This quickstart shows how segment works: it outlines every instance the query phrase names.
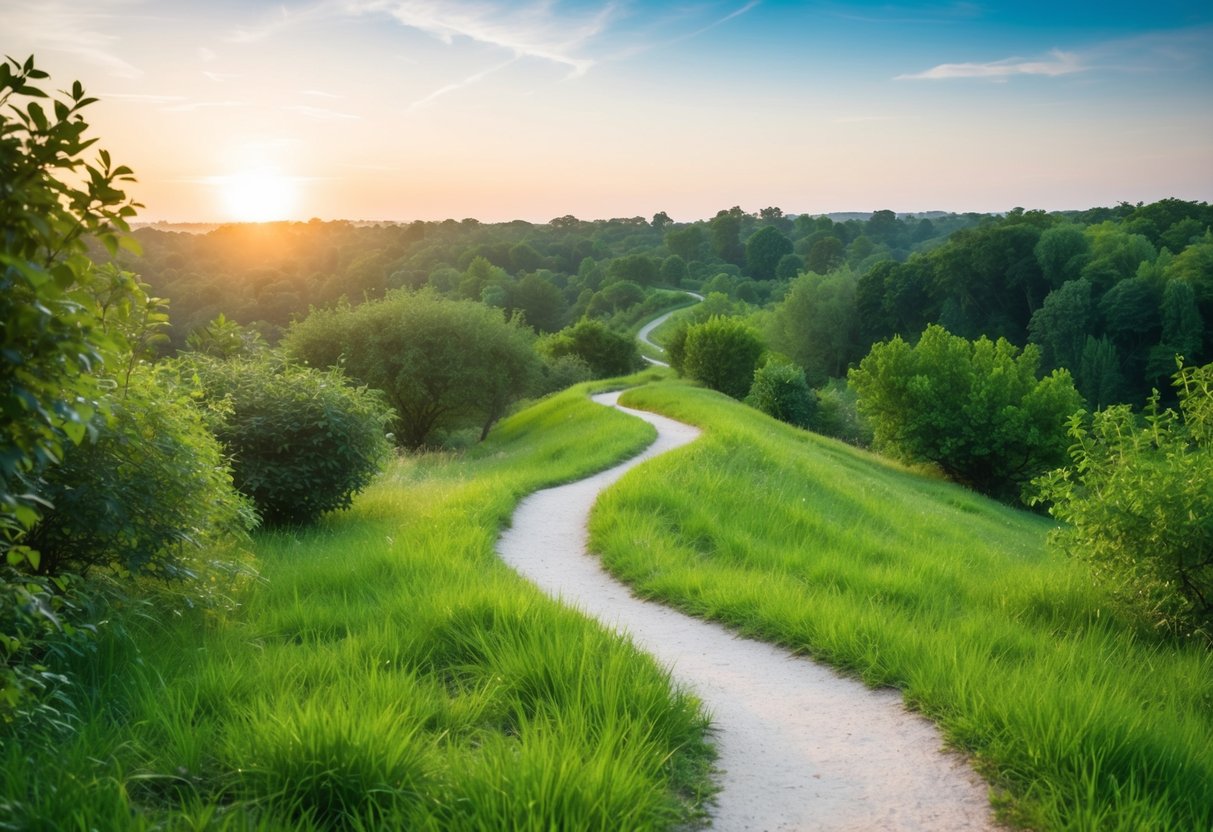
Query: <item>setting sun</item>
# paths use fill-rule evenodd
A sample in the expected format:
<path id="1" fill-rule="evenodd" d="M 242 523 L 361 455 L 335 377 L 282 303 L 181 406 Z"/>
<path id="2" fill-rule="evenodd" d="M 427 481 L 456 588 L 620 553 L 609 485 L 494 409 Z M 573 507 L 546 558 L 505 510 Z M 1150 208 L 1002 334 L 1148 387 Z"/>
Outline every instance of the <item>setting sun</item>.
<path id="1" fill-rule="evenodd" d="M 287 219 L 294 213 L 297 201 L 297 187 L 293 180 L 272 169 L 263 168 L 243 171 L 217 180 L 227 215 L 234 220 L 244 222 L 264 222 Z"/>

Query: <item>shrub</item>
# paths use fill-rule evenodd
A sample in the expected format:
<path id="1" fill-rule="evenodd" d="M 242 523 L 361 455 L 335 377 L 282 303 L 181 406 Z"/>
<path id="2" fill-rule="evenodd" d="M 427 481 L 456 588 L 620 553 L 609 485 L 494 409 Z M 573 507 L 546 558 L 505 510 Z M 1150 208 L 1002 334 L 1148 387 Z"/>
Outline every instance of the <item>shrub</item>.
<path id="1" fill-rule="evenodd" d="M 765 348 L 758 335 L 740 319 L 714 317 L 703 323 L 694 325 L 687 329 L 681 364 L 686 375 L 713 389 L 738 399 L 746 395 L 753 380 L 756 368 Z"/>
<path id="2" fill-rule="evenodd" d="M 1035 502 L 1052 501 L 1049 513 L 1068 524 L 1051 535 L 1051 543 L 1066 552 L 1090 562 L 1098 579 L 1124 604 L 1164 630 L 1213 639 L 1213 475 L 1213 363 L 1199 368 L 1181 368 L 1175 376 L 1180 411 L 1159 410 L 1159 395 L 1155 390 L 1140 421 L 1125 404 L 1095 412 L 1089 419 L 1078 413 L 1069 423 L 1071 466 L 1053 471 L 1036 481 Z"/>
<path id="3" fill-rule="evenodd" d="M 5 345 L 0 363 L 0 447 L 0 554 L 15 562 L 29 551 L 18 540 L 38 519 L 42 503 L 37 498 L 39 474 L 60 460 L 66 448 L 83 441 L 89 422 L 105 407 L 97 370 L 123 346 L 100 323 L 98 306 L 89 291 L 91 276 L 85 241 L 92 237 L 114 254 L 136 208 L 120 188 L 132 178 L 129 168 L 112 165 L 109 154 L 99 150 L 97 162 L 87 163 L 82 155 L 93 143 L 80 111 L 96 100 L 87 97 L 79 81 L 52 99 L 35 86 L 48 76 L 29 59 L 0 61 L 0 240 L 0 327 Z"/>
<path id="4" fill-rule="evenodd" d="M 264 358 L 221 361 L 197 355 L 182 360 L 195 372 L 216 414 L 215 432 L 232 458 L 233 476 L 237 488 L 252 500 L 266 525 L 301 524 L 312 522 L 325 512 L 348 507 L 354 497 L 377 473 L 391 448 L 385 433 L 391 414 L 377 393 L 352 386 L 338 370 L 321 371 L 288 363 L 279 356 L 271 355 Z"/>
<path id="5" fill-rule="evenodd" d="M 856 394 L 843 379 L 833 379 L 815 391 L 816 407 L 809 427 L 812 431 L 864 448 L 871 447 L 873 434 L 870 424 L 858 412 Z"/>
<path id="6" fill-rule="evenodd" d="M 948 476 L 983 493 L 1003 498 L 1017 497 L 1024 482 L 1065 461 L 1065 420 L 1082 406 L 1068 371 L 1058 370 L 1040 381 L 1036 376 L 1039 353 L 1031 344 L 1021 353 L 1005 339 L 969 341 L 932 324 L 913 348 L 899 337 L 876 345 L 848 377 L 858 395 L 858 411 L 871 421 L 877 446 L 909 461 L 925 461 L 937 464 Z"/>
<path id="7" fill-rule="evenodd" d="M 579 383 L 593 379 L 593 373 L 588 364 L 582 359 L 575 355 L 567 355 L 556 358 L 544 357 L 541 372 L 541 379 L 537 391 L 538 395 L 543 396 L 560 391 Z"/>
<path id="8" fill-rule="evenodd" d="M 538 347 L 541 353 L 553 360 L 568 356 L 577 356 L 589 366 L 594 378 L 604 378 L 629 374 L 643 366 L 635 341 L 629 337 L 613 331 L 600 321 L 592 319 L 583 320 L 542 340 Z"/>
<path id="9" fill-rule="evenodd" d="M 792 364 L 781 361 L 769 361 L 755 372 L 753 382 L 746 400 L 748 404 L 777 419 L 805 429 L 812 424 L 817 399 L 805 380 L 804 371 Z"/>
<path id="10" fill-rule="evenodd" d="M 147 574 L 170 579 L 190 574 L 190 557 L 200 549 L 241 539 L 255 522 L 251 509 L 236 491 L 221 446 L 209 432 L 201 414 L 171 371 L 140 365 L 132 371 L 111 405 L 112 418 L 96 427 L 94 438 L 67 449 L 62 463 L 46 473 L 44 494 L 51 503 L 27 540 L 40 554 L 39 570 L 50 575 L 70 571 L 83 574 L 95 568 L 126 574 Z"/>

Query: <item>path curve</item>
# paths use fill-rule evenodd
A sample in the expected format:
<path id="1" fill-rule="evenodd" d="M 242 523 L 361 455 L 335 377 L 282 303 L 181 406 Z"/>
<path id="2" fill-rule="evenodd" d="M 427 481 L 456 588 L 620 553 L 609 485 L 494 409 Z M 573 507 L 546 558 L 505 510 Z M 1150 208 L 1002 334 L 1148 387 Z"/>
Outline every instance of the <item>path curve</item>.
<path id="1" fill-rule="evenodd" d="M 722 627 L 631 596 L 629 589 L 605 573 L 597 559 L 587 553 L 587 519 L 598 493 L 641 462 L 694 440 L 699 430 L 659 415 L 620 407 L 657 427 L 658 439 L 640 455 L 587 479 L 534 493 L 522 501 L 498 544 L 498 553 L 511 566 L 550 595 L 629 635 L 636 645 L 670 668 L 675 680 L 697 694 L 711 713 L 721 785 L 711 827 L 720 832 L 791 830 L 909 831 L 994 830 L 986 787 L 959 755 L 942 750 L 942 740 L 931 722 L 905 708 L 897 691 L 870 689 L 823 666 L 762 642 L 742 638 Z M 617 407 L 618 392 L 593 397 L 600 404 Z"/>
<path id="2" fill-rule="evenodd" d="M 687 307 L 683 306 L 663 314 L 654 319 L 641 328 L 636 335 L 637 339 L 647 345 L 664 353 L 664 348 L 652 341 L 649 336 L 659 326 L 677 312 L 681 311 Z M 641 356 L 649 363 L 658 366 L 669 367 L 667 362 L 645 356 Z M 687 290 L 679 290 L 701 302 L 705 299 L 702 295 Z"/>

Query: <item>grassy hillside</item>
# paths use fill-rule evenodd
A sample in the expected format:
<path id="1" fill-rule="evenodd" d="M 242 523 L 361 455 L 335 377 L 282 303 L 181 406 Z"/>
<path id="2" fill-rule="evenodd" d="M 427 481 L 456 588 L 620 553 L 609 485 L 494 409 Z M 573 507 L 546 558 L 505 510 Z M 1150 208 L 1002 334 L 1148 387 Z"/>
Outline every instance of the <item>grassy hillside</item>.
<path id="1" fill-rule="evenodd" d="M 661 829 L 687 820 L 698 812 L 711 754 L 704 742 L 705 720 L 694 699 L 672 688 L 667 674 L 629 644 L 542 596 L 495 557 L 492 545 L 522 494 L 599 469 L 647 444 L 652 428 L 589 402 L 581 389 L 538 404 L 499 426 L 492 439 L 469 458 L 433 455 L 402 459 L 347 511 L 314 529 L 261 535 L 255 551 L 264 580 L 245 592 L 237 613 L 209 619 L 193 611 L 154 610 L 161 622 L 141 627 L 138 657 L 113 642 L 81 668 L 96 686 L 95 710 L 71 729 L 55 736 L 27 736 L 0 748 L 0 829 L 440 829 L 444 830 Z"/>
<path id="2" fill-rule="evenodd" d="M 656 411 L 705 428 L 702 439 L 630 473 L 600 501 L 592 520 L 592 543 L 610 569 L 645 595 L 825 660 L 860 675 L 868 684 L 900 687 L 907 701 L 939 722 L 951 741 L 974 755 L 977 765 L 995 786 L 1005 817 L 1029 828 L 1074 830 L 1213 829 L 1213 654 L 1164 642 L 1107 613 L 1081 565 L 1055 558 L 1043 546 L 1049 523 L 838 443 L 790 428 L 717 394 L 682 383 L 668 382 L 629 391 L 623 403 Z"/>

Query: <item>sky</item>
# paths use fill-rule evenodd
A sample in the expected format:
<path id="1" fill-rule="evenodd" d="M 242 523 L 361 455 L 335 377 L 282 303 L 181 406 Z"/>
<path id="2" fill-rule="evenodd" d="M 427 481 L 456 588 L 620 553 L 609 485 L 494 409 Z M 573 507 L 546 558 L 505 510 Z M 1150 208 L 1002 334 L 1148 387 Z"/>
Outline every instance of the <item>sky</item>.
<path id="1" fill-rule="evenodd" d="M 587 219 L 667 214 L 678 222 L 706 218 L 735 205 L 749 212 L 776 205 L 786 212 L 1062 210 L 1166 198 L 1213 201 L 1213 4 L 1207 1 L 886 3 L 713 0 L 506 3 L 495 0 L 208 0 L 0 0 L 0 41 L 6 54 L 22 60 L 31 53 L 59 90 L 79 79 L 99 101 L 84 112 L 101 147 L 135 170 L 141 221 L 198 222 L 280 219 L 547 221 L 568 214 Z"/>

